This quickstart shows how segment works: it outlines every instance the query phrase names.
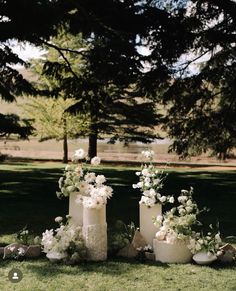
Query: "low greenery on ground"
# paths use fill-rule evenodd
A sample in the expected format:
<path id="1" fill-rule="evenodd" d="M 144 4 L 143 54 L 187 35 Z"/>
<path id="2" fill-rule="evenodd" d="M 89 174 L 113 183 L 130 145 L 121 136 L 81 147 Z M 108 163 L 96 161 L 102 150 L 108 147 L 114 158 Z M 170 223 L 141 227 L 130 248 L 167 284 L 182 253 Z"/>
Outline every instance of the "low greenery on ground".
<path id="1" fill-rule="evenodd" d="M 20 262 L 5 260 L 0 260 L 0 287 L 5 290 L 54 290 L 143 290 L 147 287 L 151 290 L 236 290 L 235 265 L 223 266 L 216 263 L 208 268 L 190 264 L 184 265 L 176 265 L 149 263 L 143 264 L 134 260 L 120 260 L 116 258 L 110 258 L 107 262 L 97 263 L 84 263 L 77 266 L 68 266 L 51 264 L 44 258 Z M 15 234 L 27 224 L 29 229 L 38 235 L 47 228 L 55 227 L 54 217 L 68 213 L 68 203 L 66 199 L 58 200 L 55 193 L 58 188 L 57 182 L 62 173 L 63 165 L 55 163 L 6 163 L 0 165 L 0 243 L 7 243 L 14 242 Z M 223 237 L 236 235 L 236 220 L 234 208 L 236 200 L 236 171 L 220 171 L 169 169 L 162 193 L 178 195 L 181 189 L 187 189 L 192 185 L 195 191 L 194 197 L 201 207 L 206 206 L 212 209 L 205 216 L 206 223 L 214 221 L 218 218 L 220 222 L 220 229 Z M 114 194 L 107 207 L 107 217 L 109 226 L 119 218 L 127 223 L 132 221 L 138 226 L 138 202 L 140 198 L 140 193 L 132 188 L 132 184 L 137 182 L 136 168 L 104 166 L 96 170 L 105 174 L 108 179 L 108 183 L 114 188 Z M 14 285 L 8 281 L 7 274 L 12 267 L 18 268 L 23 272 L 24 278 L 21 282 Z"/>

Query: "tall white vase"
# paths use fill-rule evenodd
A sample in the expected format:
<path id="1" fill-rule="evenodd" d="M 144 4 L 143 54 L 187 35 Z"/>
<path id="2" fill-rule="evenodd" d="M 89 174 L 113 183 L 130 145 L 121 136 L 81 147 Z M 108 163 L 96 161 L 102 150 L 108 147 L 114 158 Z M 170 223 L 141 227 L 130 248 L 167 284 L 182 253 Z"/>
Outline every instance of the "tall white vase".
<path id="1" fill-rule="evenodd" d="M 84 207 L 83 216 L 83 235 L 85 243 L 87 250 L 88 260 L 95 261 L 103 261 L 107 259 L 107 234 L 106 211 L 106 205 L 103 205 L 100 209 L 88 208 Z"/>
<path id="2" fill-rule="evenodd" d="M 69 214 L 71 218 L 71 223 L 77 226 L 82 226 L 83 224 L 83 205 L 81 204 L 76 203 L 75 201 L 77 198 L 78 192 L 71 192 L 69 198 Z"/>
<path id="3" fill-rule="evenodd" d="M 156 261 L 159 261 L 163 263 L 187 263 L 191 262 L 192 256 L 191 252 L 190 251 L 187 247 L 187 243 L 183 241 L 179 241 L 172 243 L 170 243 L 166 241 L 159 241 L 156 239 L 153 240 L 153 245 L 155 256 Z"/>
<path id="4" fill-rule="evenodd" d="M 145 240 L 147 244 L 153 246 L 153 240 L 157 231 L 158 231 L 158 228 L 154 226 L 153 222 L 153 218 L 154 218 L 159 215 L 162 215 L 162 205 L 160 204 L 154 204 L 154 206 L 150 207 L 147 206 L 143 203 L 139 203 L 139 208 L 140 232 L 141 234 Z"/>

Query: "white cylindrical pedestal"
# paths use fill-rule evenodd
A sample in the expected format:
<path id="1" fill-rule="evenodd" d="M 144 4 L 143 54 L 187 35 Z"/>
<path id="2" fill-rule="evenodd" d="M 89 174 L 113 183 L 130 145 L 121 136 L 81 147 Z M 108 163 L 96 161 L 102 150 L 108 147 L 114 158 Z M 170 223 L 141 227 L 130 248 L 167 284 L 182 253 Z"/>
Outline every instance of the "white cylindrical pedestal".
<path id="1" fill-rule="evenodd" d="M 107 259 L 107 234 L 106 211 L 106 204 L 99 209 L 91 208 L 84 208 L 83 215 L 83 235 L 85 243 L 87 250 L 88 260 L 95 261 L 102 261 Z"/>
<path id="2" fill-rule="evenodd" d="M 152 246 L 153 246 L 153 240 L 157 231 L 158 231 L 158 228 L 154 226 L 153 219 L 154 218 L 159 215 L 162 215 L 162 205 L 160 204 L 155 204 L 154 206 L 150 207 L 149 207 L 142 203 L 139 204 L 139 208 L 140 214 L 139 212 L 140 226 L 140 232 L 144 239 L 145 239 L 146 243 Z"/>
<path id="3" fill-rule="evenodd" d="M 156 239 L 153 240 L 153 245 L 155 256 L 156 261 L 159 261 L 163 263 L 187 263 L 191 262 L 192 256 L 191 252 L 190 251 L 187 247 L 187 243 L 183 242 L 183 241 L 172 243 L 171 243 L 164 241 L 159 241 Z"/>
<path id="4" fill-rule="evenodd" d="M 107 224 L 99 224 L 95 225 L 83 226 L 83 235 L 85 243 L 87 250 L 87 259 L 91 261 L 103 261 L 107 259 Z"/>
<path id="5" fill-rule="evenodd" d="M 102 225 L 106 223 L 106 207 L 104 204 L 102 207 L 98 209 L 94 208 L 88 208 L 84 207 L 83 212 L 83 226 L 98 225 Z"/>
<path id="6" fill-rule="evenodd" d="M 76 203 L 75 201 L 77 198 L 78 192 L 71 192 L 69 198 L 69 214 L 71 218 L 70 222 L 75 225 L 78 226 L 82 226 L 83 224 L 83 205 L 81 204 Z"/>

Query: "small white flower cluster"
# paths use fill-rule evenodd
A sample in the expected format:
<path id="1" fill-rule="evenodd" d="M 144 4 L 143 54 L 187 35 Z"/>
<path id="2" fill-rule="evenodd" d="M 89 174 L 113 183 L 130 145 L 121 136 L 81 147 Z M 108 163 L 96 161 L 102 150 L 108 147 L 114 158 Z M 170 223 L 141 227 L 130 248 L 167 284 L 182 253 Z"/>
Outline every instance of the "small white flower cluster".
<path id="1" fill-rule="evenodd" d="M 94 177 L 92 180 L 90 175 L 89 176 L 85 176 L 85 180 L 83 183 L 84 187 L 83 185 L 84 193 L 82 190 L 77 196 L 76 203 L 81 204 L 83 204 L 84 207 L 89 208 L 95 208 L 99 209 L 100 208 L 107 203 L 107 199 L 111 197 L 112 197 L 112 195 L 113 189 L 109 186 L 104 185 L 103 183 L 105 183 L 106 179 L 104 175 L 99 175 Z M 90 174 L 95 174 L 93 173 L 89 173 L 86 175 Z"/>
<path id="2" fill-rule="evenodd" d="M 159 191 L 163 186 L 163 180 L 165 176 L 164 177 L 163 171 L 160 171 L 156 169 L 152 163 L 152 160 L 154 153 L 153 151 L 142 151 L 142 155 L 149 160 L 149 163 L 142 166 L 140 172 L 136 172 L 136 174 L 139 178 L 139 182 L 136 184 L 132 185 L 134 189 L 140 189 L 142 193 L 142 196 L 140 202 L 150 207 L 154 206 L 154 204 L 159 203 L 164 204 L 169 202 L 170 203 L 174 203 L 174 197 L 172 196 L 162 196 L 159 192 Z"/>
<path id="3" fill-rule="evenodd" d="M 82 164 L 78 166 L 72 165 L 67 165 L 65 169 L 62 177 L 58 181 L 61 192 L 57 192 L 57 197 L 65 196 L 69 196 L 73 192 L 78 192 L 76 202 L 83 205 L 88 208 L 99 208 L 103 205 L 107 203 L 107 199 L 111 197 L 113 191 L 111 187 L 104 185 L 106 179 L 104 175 L 97 175 L 93 172 L 84 169 Z M 83 149 L 75 150 L 75 153 L 73 157 L 73 161 L 77 162 L 85 157 L 85 153 Z M 91 159 L 91 165 L 96 166 L 100 164 L 101 160 L 98 156 Z"/>
<path id="4" fill-rule="evenodd" d="M 162 216 L 157 216 L 154 222 L 154 225 L 161 229 L 156 233 L 156 238 L 159 240 L 165 240 L 168 242 L 172 243 L 178 240 L 184 240 L 188 239 L 192 234 L 192 227 L 198 224 L 197 217 L 199 210 L 196 203 L 193 201 L 192 196 L 193 192 L 193 188 L 191 186 L 190 191 L 185 190 L 181 190 L 181 194 L 178 198 L 180 205 L 171 209 L 171 210 L 167 212 Z"/>
<path id="5" fill-rule="evenodd" d="M 208 232 L 205 236 L 201 233 L 197 232 L 193 232 L 191 237 L 189 241 L 188 247 L 193 254 L 203 250 L 207 252 L 209 256 L 213 254 L 220 254 L 222 253 L 218 251 L 220 246 L 222 242 L 219 231 L 216 233 L 212 232 Z"/>
<path id="6" fill-rule="evenodd" d="M 53 253 L 57 255 L 57 257 L 63 258 L 69 261 L 78 262 L 86 257 L 86 248 L 82 236 L 82 231 L 81 227 L 76 226 L 69 223 L 63 224 L 62 221 L 62 217 L 58 217 L 54 220 L 60 224 L 58 228 L 54 230 L 53 229 L 47 230 L 42 234 L 42 241 L 41 243 L 43 247 L 43 252 L 47 253 Z"/>

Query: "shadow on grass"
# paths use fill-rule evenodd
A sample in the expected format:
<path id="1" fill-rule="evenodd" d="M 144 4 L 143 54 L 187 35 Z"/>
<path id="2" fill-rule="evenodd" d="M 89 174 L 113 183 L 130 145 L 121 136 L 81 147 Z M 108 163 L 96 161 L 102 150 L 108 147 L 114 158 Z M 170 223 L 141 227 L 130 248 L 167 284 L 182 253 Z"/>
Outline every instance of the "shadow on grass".
<path id="1" fill-rule="evenodd" d="M 133 272 L 134 266 L 138 267 L 137 268 L 143 264 L 136 260 L 115 258 L 107 261 L 101 262 L 84 262 L 76 265 L 70 266 L 66 266 L 61 263 L 55 264 L 48 261 L 42 260 L 41 261 L 40 265 L 34 264 L 27 265 L 27 269 L 36 274 L 40 278 L 50 277 L 54 277 L 61 274 L 78 275 L 85 273 L 83 272 L 90 273 L 100 273 L 112 276 L 120 276 L 124 274 L 128 275 L 130 271 Z M 169 268 L 170 265 L 156 262 L 145 262 L 145 266 L 154 266 L 158 268 Z"/>
<path id="2" fill-rule="evenodd" d="M 68 210 L 68 199 L 58 200 L 55 193 L 58 189 L 58 180 L 62 173 L 62 165 L 58 163 L 58 168 L 54 166 L 48 169 L 45 165 L 25 163 L 21 165 L 16 164 L 12 165 L 6 164 L 0 165 L 0 197 L 1 201 L 0 208 L 0 234 L 10 234 L 15 232 L 22 228 L 27 224 L 30 229 L 39 234 L 47 228 L 55 227 L 54 217 L 67 214 Z M 235 210 L 236 200 L 236 171 L 209 171 L 205 170 L 199 171 L 195 170 L 177 171 L 168 170 L 168 175 L 164 187 L 161 191 L 162 194 L 178 195 L 182 189 L 189 189 L 190 185 L 194 187 L 194 198 L 201 209 L 204 205 L 211 209 L 204 219 L 208 223 L 214 222 L 218 218 L 220 222 L 220 228 L 223 236 L 236 235 L 236 214 Z M 109 224 L 119 219 L 127 223 L 134 222 L 138 227 L 139 221 L 139 203 L 141 193 L 136 189 L 132 189 L 132 184 L 137 183 L 138 178 L 135 174 L 135 169 L 127 169 L 123 167 L 115 168 L 104 167 L 104 168 L 95 169 L 97 173 L 103 173 L 107 178 L 107 183 L 113 187 L 114 191 L 112 199 L 108 201 L 107 210 L 107 220 Z"/>

